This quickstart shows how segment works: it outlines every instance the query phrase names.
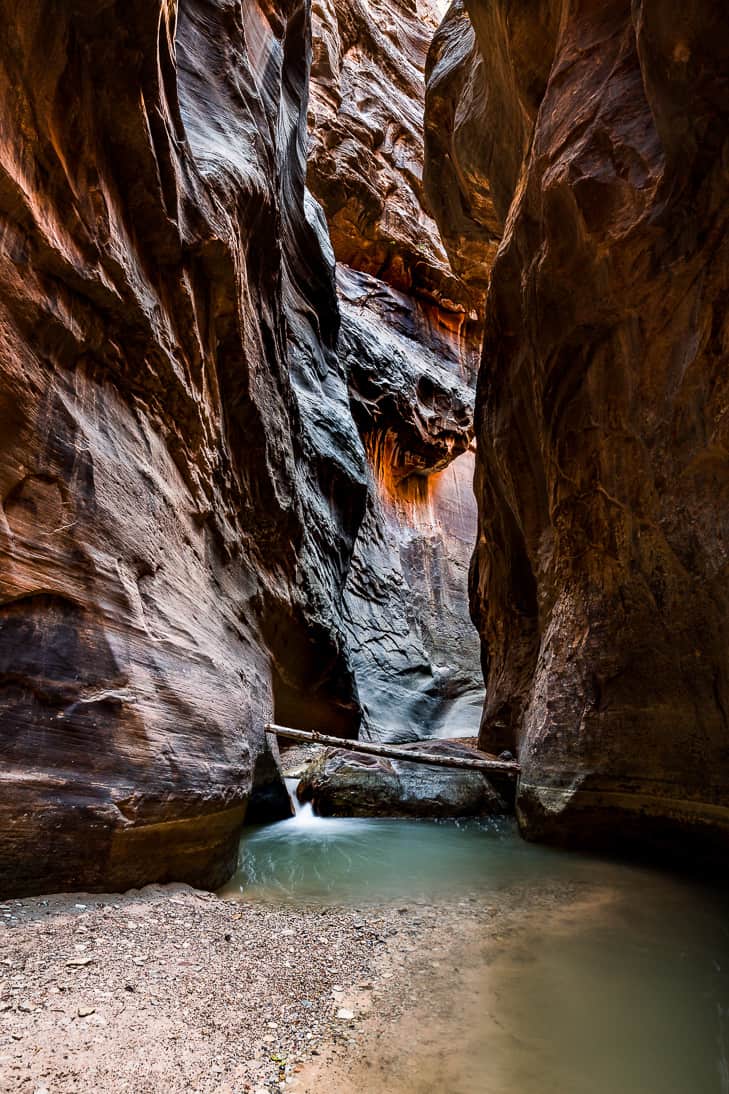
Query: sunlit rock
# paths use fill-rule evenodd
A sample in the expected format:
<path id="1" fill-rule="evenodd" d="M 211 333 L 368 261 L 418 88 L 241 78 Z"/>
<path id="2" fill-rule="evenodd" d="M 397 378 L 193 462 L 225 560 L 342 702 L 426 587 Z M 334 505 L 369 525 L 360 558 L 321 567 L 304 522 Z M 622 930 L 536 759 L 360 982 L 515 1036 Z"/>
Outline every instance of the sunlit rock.
<path id="1" fill-rule="evenodd" d="M 483 690 L 477 638 L 469 618 L 466 574 L 475 536 L 475 502 L 472 492 L 473 391 L 479 331 L 475 294 L 453 272 L 425 199 L 422 180 L 425 52 L 437 24 L 435 5 L 386 0 L 369 3 L 329 0 L 315 8 L 308 182 L 325 209 L 338 262 L 337 280 L 342 318 L 338 350 L 348 378 L 352 411 L 369 458 L 369 492 L 365 519 L 357 541 L 345 593 L 346 629 L 363 712 L 362 735 L 370 738 L 411 739 L 430 734 L 456 735 L 476 732 Z"/>
<path id="2" fill-rule="evenodd" d="M 60 6 L 31 0 L 1 5 L 0 282 L 0 477 L 2 481 L 0 644 L 0 892 L 127 886 L 171 878 L 212 886 L 232 871 L 268 716 L 305 695 L 341 734 L 356 734 L 360 712 L 341 619 L 341 596 L 365 497 L 364 450 L 350 415 L 345 377 L 335 352 L 339 319 L 333 280 L 333 261 L 321 212 L 304 190 L 304 141 L 309 45 L 306 5 L 140 0 L 116 6 L 96 0 Z M 289 806 L 265 776 L 267 799 L 279 814 Z"/>

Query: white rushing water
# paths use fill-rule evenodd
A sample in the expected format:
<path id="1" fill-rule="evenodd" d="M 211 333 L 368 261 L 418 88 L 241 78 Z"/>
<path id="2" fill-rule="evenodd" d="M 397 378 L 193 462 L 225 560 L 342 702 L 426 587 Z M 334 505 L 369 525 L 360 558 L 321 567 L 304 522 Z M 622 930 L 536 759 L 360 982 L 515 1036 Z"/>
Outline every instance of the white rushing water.
<path id="1" fill-rule="evenodd" d="M 298 798 L 296 792 L 299 780 L 295 778 L 285 778 L 284 781 L 294 809 L 294 817 L 289 821 L 281 822 L 289 825 L 288 832 L 292 831 L 291 825 L 297 831 L 308 828 L 321 830 L 326 823 L 326 819 L 318 817 L 314 812 L 311 803 L 301 803 Z"/>

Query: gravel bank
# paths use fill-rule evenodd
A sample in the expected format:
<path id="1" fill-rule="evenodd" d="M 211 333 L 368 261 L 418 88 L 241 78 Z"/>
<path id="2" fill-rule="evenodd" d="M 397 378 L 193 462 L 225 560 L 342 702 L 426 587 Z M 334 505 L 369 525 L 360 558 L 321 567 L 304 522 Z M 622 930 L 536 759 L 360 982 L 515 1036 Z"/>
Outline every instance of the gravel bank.
<path id="1" fill-rule="evenodd" d="M 374 1015 L 392 1019 L 416 999 L 414 984 L 453 937 L 456 926 L 490 918 L 491 912 L 474 901 L 447 907 L 387 905 L 360 911 L 343 908 L 308 909 L 240 904 L 177 885 L 153 886 L 123 895 L 78 894 L 13 901 L 0 905 L 0 1085 L 3 1094 L 176 1094 L 238 1094 L 279 1091 L 295 1085 L 302 1064 L 328 1054 L 334 1045 L 344 1053 L 356 1050 L 362 1020 Z"/>

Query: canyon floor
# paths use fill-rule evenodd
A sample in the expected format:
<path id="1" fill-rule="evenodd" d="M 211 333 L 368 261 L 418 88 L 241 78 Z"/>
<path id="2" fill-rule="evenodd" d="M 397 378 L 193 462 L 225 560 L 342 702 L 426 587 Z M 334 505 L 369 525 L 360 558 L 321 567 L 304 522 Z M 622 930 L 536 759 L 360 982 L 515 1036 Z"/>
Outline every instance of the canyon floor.
<path id="1" fill-rule="evenodd" d="M 4 1094 L 377 1094 L 614 1094 L 721 1094 L 729 1074 L 729 949 L 726 936 L 727 898 L 722 890 L 648 868 L 525 849 L 521 881 L 500 885 L 498 857 L 484 846 L 484 868 L 495 881 L 490 892 L 343 907 L 233 901 L 178 885 L 105 896 L 80 894 L 5 902 L 0 915 L 0 1091 Z"/>
<path id="2" fill-rule="evenodd" d="M 368 1075 L 376 1058 L 379 1069 L 392 1067 L 407 1090 L 408 1060 L 386 1036 L 411 1025 L 411 1035 L 446 991 L 455 999 L 464 952 L 486 939 L 501 947 L 521 916 L 518 896 L 499 901 L 499 914 L 476 899 L 432 906 L 393 903 L 360 910 L 241 904 L 178 885 L 154 886 L 120 896 L 78 894 L 10 901 L 0 907 L 3 926 L 0 965 L 0 1091 L 22 1094 L 132 1094 L 188 1094 L 342 1090 L 357 1079 L 354 1063 Z"/>

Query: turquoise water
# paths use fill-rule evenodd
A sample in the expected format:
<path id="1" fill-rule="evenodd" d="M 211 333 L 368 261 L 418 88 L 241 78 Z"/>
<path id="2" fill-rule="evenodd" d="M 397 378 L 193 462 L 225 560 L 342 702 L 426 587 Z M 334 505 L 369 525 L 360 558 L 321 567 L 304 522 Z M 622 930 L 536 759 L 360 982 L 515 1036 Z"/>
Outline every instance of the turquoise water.
<path id="1" fill-rule="evenodd" d="M 441 1091 L 445 1094 L 729 1094 L 729 903 L 719 887 L 652 869 L 542 848 L 521 841 L 511 821 L 448 823 L 316 817 L 307 806 L 293 819 L 248 832 L 241 843 L 240 869 L 223 891 L 242 900 L 351 905 L 361 908 L 386 901 L 425 900 L 431 903 L 475 896 L 497 910 L 513 904 L 516 891 L 520 908 L 546 907 L 544 918 L 530 916 L 496 960 L 486 935 L 464 982 L 454 978 L 453 997 L 436 1001 L 433 1028 L 405 1073 L 372 1079 L 370 1094 Z M 432 1046 L 444 1040 L 453 1046 L 434 1059 Z"/>
<path id="2" fill-rule="evenodd" d="M 450 823 L 353 818 L 323 818 L 315 816 L 307 803 L 294 818 L 249 831 L 242 839 L 238 871 L 223 890 L 225 896 L 238 895 L 245 899 L 315 903 L 340 903 L 358 905 L 391 900 L 448 897 L 518 881 L 526 867 L 518 861 L 527 845 L 514 837 L 513 825 L 502 821 Z M 489 869 L 484 871 L 484 850 L 488 849 Z"/>

